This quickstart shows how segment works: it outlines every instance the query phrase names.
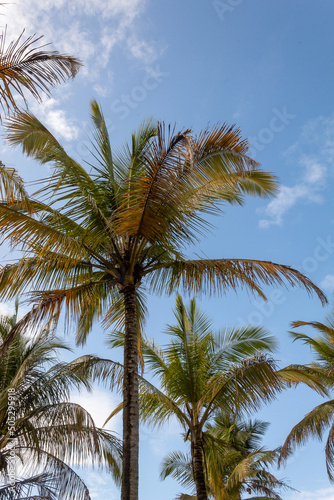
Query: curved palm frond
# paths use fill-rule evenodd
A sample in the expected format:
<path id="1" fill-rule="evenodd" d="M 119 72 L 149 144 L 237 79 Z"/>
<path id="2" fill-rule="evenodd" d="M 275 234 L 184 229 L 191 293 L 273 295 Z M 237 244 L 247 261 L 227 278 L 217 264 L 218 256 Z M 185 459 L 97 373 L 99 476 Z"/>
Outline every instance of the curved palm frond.
<path id="1" fill-rule="evenodd" d="M 300 272 L 287 266 L 265 261 L 261 261 L 242 259 L 199 259 L 188 261 L 176 261 L 152 266 L 146 273 L 152 273 L 151 283 L 154 290 L 159 293 L 167 293 L 171 294 L 173 290 L 181 288 L 188 293 L 200 293 L 207 290 L 210 294 L 219 294 L 229 288 L 234 289 L 245 286 L 263 298 L 266 298 L 260 287 L 262 285 L 280 285 L 301 286 L 310 294 L 314 291 L 323 304 L 327 304 L 327 299 L 321 290 Z"/>
<path id="2" fill-rule="evenodd" d="M 4 112 L 18 107 L 15 99 L 15 94 L 19 94 L 25 101 L 25 91 L 28 91 L 35 99 L 40 100 L 40 92 L 49 93 L 50 88 L 69 78 L 73 78 L 79 70 L 81 63 L 77 58 L 70 56 L 43 50 L 45 45 L 35 45 L 43 38 L 33 35 L 23 40 L 23 33 L 6 47 L 6 31 L 0 36 L 0 102 Z"/>
<path id="3" fill-rule="evenodd" d="M 334 400 L 328 400 L 307 413 L 303 419 L 297 424 L 293 428 L 289 434 L 283 446 L 279 461 L 281 462 L 287 459 L 289 453 L 299 446 L 304 444 L 311 437 L 315 437 L 321 440 L 326 430 L 329 429 L 325 450 L 327 471 L 330 481 L 334 482 Z M 294 339 L 302 341 L 305 345 L 309 346 L 317 361 L 312 363 L 303 368 L 315 379 L 315 384 L 319 383 L 319 388 L 318 392 L 328 396 L 327 388 L 332 389 L 334 382 L 333 376 L 334 372 L 334 327 L 333 314 L 327 318 L 325 323 L 315 322 L 295 321 L 292 325 L 294 328 L 304 326 L 310 326 L 321 334 L 314 338 L 303 333 L 295 332 L 290 332 Z"/>
<path id="4" fill-rule="evenodd" d="M 52 333 L 53 324 L 46 325 L 44 329 L 32 339 L 26 338 L 24 334 L 24 322 L 17 321 L 17 311 L 13 319 L 0 317 L 0 329 L 3 344 L 17 326 L 20 329 L 2 356 L 0 364 L 0 427 L 1 431 L 0 446 L 1 457 L 0 474 L 2 481 L 8 483 L 9 475 L 8 465 L 13 441 L 15 441 L 15 453 L 20 463 L 20 478 L 13 489 L 9 484 L 0 489 L 0 498 L 8 494 L 7 498 L 22 498 L 37 492 L 55 500 L 70 500 L 74 497 L 79 500 L 90 500 L 87 487 L 72 467 L 90 464 L 107 469 L 111 473 L 118 485 L 121 477 L 121 446 L 119 440 L 108 431 L 97 428 L 90 414 L 79 405 L 68 402 L 72 390 L 84 387 L 89 390 L 91 386 L 90 372 L 83 370 L 87 360 L 80 359 L 68 364 L 57 362 L 57 350 L 69 348 Z M 11 394 L 11 403 L 15 408 L 15 429 L 11 427 L 9 416 L 9 394 Z M 109 366 L 109 377 L 112 370 Z"/>

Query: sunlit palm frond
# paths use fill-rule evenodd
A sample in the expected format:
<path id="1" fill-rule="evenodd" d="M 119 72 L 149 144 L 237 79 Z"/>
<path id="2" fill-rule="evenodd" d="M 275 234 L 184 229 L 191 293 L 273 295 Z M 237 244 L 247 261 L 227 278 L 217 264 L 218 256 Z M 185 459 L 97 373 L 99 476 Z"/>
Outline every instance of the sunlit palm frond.
<path id="1" fill-rule="evenodd" d="M 13 246 L 19 246 L 23 249 L 29 251 L 34 251 L 42 256 L 47 250 L 65 252 L 70 256 L 79 256 L 84 259 L 88 254 L 81 243 L 65 233 L 53 228 L 52 226 L 31 216 L 22 213 L 17 210 L 11 205 L 7 203 L 0 203 L 0 229 L 6 233 L 6 237 Z M 37 252 L 37 248 L 41 251 Z"/>
<path id="2" fill-rule="evenodd" d="M 299 365 L 290 365 L 281 369 L 277 371 L 277 375 L 289 386 L 296 386 L 301 383 L 305 384 L 323 396 L 328 395 L 328 388 L 327 390 L 328 383 L 325 374 L 320 367 L 315 366 L 311 366 Z"/>
<path id="3" fill-rule="evenodd" d="M 25 91 L 29 91 L 38 101 L 42 92 L 49 94 L 50 88 L 69 78 L 73 78 L 78 71 L 81 65 L 80 61 L 74 57 L 44 50 L 45 45 L 35 45 L 43 38 L 32 35 L 25 39 L 23 37 L 23 33 L 6 47 L 6 31 L 1 35 L 0 42 L 0 96 L 1 106 L 5 112 L 17 107 L 15 94 L 19 94 L 25 101 Z"/>
<path id="4" fill-rule="evenodd" d="M 129 185 L 122 198 L 117 216 L 116 226 L 119 233 L 134 236 L 141 236 L 153 243 L 157 241 L 164 241 L 171 231 L 183 218 L 180 208 L 180 197 L 185 195 L 177 189 L 170 200 L 166 201 L 170 195 L 170 188 L 178 177 L 178 173 L 182 165 L 182 160 L 190 147 L 189 130 L 173 135 L 173 131 L 169 128 L 166 134 L 164 124 L 159 124 L 157 131 L 157 137 L 150 141 L 147 149 L 143 151 L 139 159 L 140 166 L 128 181 Z"/>
<path id="5" fill-rule="evenodd" d="M 244 326 L 246 327 L 232 328 L 226 328 L 217 332 L 215 339 L 216 348 L 212 363 L 213 364 L 221 369 L 227 369 L 234 363 L 240 362 L 247 357 L 251 357 L 255 355 L 259 352 L 274 352 L 277 347 L 277 341 L 275 337 L 271 335 L 269 331 L 261 327 L 253 326 Z"/>
<path id="6" fill-rule="evenodd" d="M 28 194 L 25 188 L 23 180 L 19 175 L 15 168 L 5 166 L 0 160 L 0 200 L 6 200 L 8 204 L 21 206 L 19 207 L 24 208 L 30 213 L 34 211 Z"/>
<path id="7" fill-rule="evenodd" d="M 220 294 L 229 288 L 234 289 L 244 286 L 264 298 L 260 285 L 280 285 L 301 286 L 310 294 L 314 291 L 324 305 L 328 301 L 322 291 L 300 272 L 287 266 L 265 261 L 241 259 L 198 259 L 200 260 L 178 261 L 152 266 L 151 272 L 153 273 L 152 288 L 159 293 L 171 293 L 176 289 L 181 288 L 189 293 L 207 292 L 211 294 Z"/>
<path id="8" fill-rule="evenodd" d="M 223 376 L 215 376 L 207 383 L 206 388 L 201 399 L 201 403 L 206 403 L 206 409 L 202 417 L 203 424 L 210 414 L 213 408 L 218 406 L 226 411 L 231 411 L 234 407 L 237 412 L 251 412 L 257 410 L 263 403 L 267 403 L 275 398 L 278 392 L 283 389 L 283 384 L 277 375 L 274 363 L 264 355 L 260 355 L 245 360 L 234 366 Z"/>
<path id="9" fill-rule="evenodd" d="M 331 424 L 334 414 L 334 400 L 330 400 L 317 406 L 312 410 L 297 424 L 293 428 L 289 434 L 282 448 L 280 459 L 280 461 L 284 460 L 289 455 L 290 451 L 303 444 L 307 441 L 309 437 L 315 437 L 319 439 L 322 439 L 324 432 Z"/>
<path id="10" fill-rule="evenodd" d="M 0 318 L 2 337 L 6 341 L 5 328 L 9 337 L 17 326 L 21 327 L 15 337 L 1 357 L 0 370 L 1 381 L 0 402 L 0 426 L 2 430 L 0 441 L 1 456 L 8 457 L 12 444 L 9 438 L 15 439 L 15 452 L 20 462 L 20 471 L 22 478 L 30 478 L 19 481 L 15 494 L 29 495 L 33 491 L 51 495 L 55 500 L 90 499 L 87 487 L 71 466 L 92 464 L 109 470 L 118 484 L 121 476 L 121 445 L 118 439 L 108 431 L 97 428 L 90 414 L 82 407 L 69 401 L 71 391 L 83 388 L 91 389 L 91 374 L 102 373 L 101 368 L 92 367 L 94 361 L 79 359 L 70 364 L 57 362 L 57 351 L 69 348 L 52 333 L 53 324 L 46 325 L 42 331 L 30 340 L 23 335 L 27 325 L 15 319 L 14 321 L 5 322 Z M 9 394 L 8 387 L 15 393 L 15 429 L 9 430 L 8 412 Z M 111 379 L 114 372 L 114 378 L 120 379 L 119 368 L 110 364 L 104 367 L 104 375 Z M 6 467 L 0 466 L 0 474 L 3 481 L 9 480 Z M 84 370 L 89 364 L 90 370 Z M 46 476 L 39 476 L 42 471 Z"/>
<path id="11" fill-rule="evenodd" d="M 94 135 L 95 143 L 92 144 L 94 149 L 93 153 L 95 158 L 98 162 L 99 166 L 94 168 L 101 174 L 101 179 L 105 180 L 108 179 L 110 183 L 110 188 L 115 196 L 115 189 L 118 185 L 115 181 L 115 176 L 113 160 L 113 156 L 111 148 L 109 133 L 106 124 L 104 115 L 100 106 L 96 100 L 92 100 L 91 103 L 91 117 L 94 127 Z M 118 208 L 116 202 L 114 208 Z"/>

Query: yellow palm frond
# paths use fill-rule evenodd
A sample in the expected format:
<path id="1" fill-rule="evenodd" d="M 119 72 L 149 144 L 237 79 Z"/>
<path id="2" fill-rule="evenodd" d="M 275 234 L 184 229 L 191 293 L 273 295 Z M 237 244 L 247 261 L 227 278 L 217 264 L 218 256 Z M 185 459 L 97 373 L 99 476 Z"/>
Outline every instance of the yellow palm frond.
<path id="1" fill-rule="evenodd" d="M 235 290 L 238 286 L 247 288 L 265 298 L 265 296 L 260 287 L 262 285 L 286 285 L 303 287 L 309 294 L 315 292 L 323 304 L 327 303 L 326 296 L 309 278 L 291 267 L 266 261 L 239 259 L 198 259 L 200 260 L 178 261 L 156 265 L 145 272 L 152 272 L 153 276 L 151 283 L 154 290 L 159 293 L 171 293 L 176 289 L 180 288 L 189 293 L 197 293 L 206 292 L 210 294 L 220 294 L 230 288 Z"/>
<path id="2" fill-rule="evenodd" d="M 303 444 L 307 441 L 309 437 L 314 437 L 321 439 L 325 430 L 332 424 L 334 413 L 334 400 L 330 400 L 317 406 L 312 410 L 297 424 L 293 428 L 289 434 L 282 448 L 279 463 L 283 461 L 288 457 L 292 450 L 298 446 Z"/>

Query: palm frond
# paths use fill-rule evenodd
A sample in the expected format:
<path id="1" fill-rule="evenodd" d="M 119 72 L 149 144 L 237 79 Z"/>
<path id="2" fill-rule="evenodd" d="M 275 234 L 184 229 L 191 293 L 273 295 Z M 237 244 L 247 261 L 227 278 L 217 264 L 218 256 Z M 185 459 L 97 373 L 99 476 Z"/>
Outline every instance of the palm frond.
<path id="1" fill-rule="evenodd" d="M 6 31 L 0 36 L 0 99 L 2 108 L 6 111 L 17 108 L 17 104 L 15 98 L 15 94 L 19 94 L 25 101 L 25 91 L 28 91 L 35 98 L 39 101 L 41 92 L 49 94 L 50 88 L 69 78 L 73 78 L 79 70 L 81 63 L 78 59 L 70 56 L 44 50 L 45 45 L 36 45 L 42 38 L 35 35 L 30 36 L 24 40 L 23 33 L 6 47 Z"/>
<path id="2" fill-rule="evenodd" d="M 153 275 L 151 282 L 154 292 L 171 294 L 176 289 L 180 288 L 189 293 L 207 292 L 211 294 L 220 294 L 229 288 L 235 289 L 244 286 L 264 298 L 260 285 L 280 285 L 301 286 L 310 294 L 314 291 L 323 304 L 327 303 L 326 297 L 321 290 L 300 272 L 290 267 L 266 261 L 239 259 L 198 259 L 200 260 L 177 261 L 155 265 L 150 270 Z"/>
<path id="3" fill-rule="evenodd" d="M 334 413 L 334 400 L 330 400 L 317 406 L 312 410 L 297 424 L 293 428 L 289 434 L 282 448 L 279 463 L 286 459 L 292 450 L 306 442 L 309 437 L 315 437 L 319 439 L 322 439 L 324 431 L 331 425 Z"/>

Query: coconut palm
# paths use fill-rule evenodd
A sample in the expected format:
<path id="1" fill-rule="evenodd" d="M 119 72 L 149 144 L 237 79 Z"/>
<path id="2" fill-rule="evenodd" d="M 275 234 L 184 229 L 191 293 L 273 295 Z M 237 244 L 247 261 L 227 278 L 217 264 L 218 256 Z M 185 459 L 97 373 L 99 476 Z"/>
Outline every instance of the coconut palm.
<path id="1" fill-rule="evenodd" d="M 320 440 L 324 437 L 325 432 L 329 429 L 325 449 L 326 465 L 328 474 L 330 481 L 334 482 L 334 400 L 330 399 L 318 405 L 308 413 L 305 416 L 300 422 L 293 427 L 286 440 L 282 449 L 280 461 L 285 460 L 290 453 L 297 447 L 304 444 L 309 438 L 314 437 Z M 324 382 L 331 390 L 334 385 L 334 317 L 331 315 L 326 319 L 326 323 L 297 321 L 292 324 L 294 328 L 306 326 L 310 326 L 316 330 L 319 335 L 314 338 L 303 333 L 291 332 L 294 340 L 299 340 L 309 347 L 315 356 L 315 361 L 309 365 L 314 371 L 318 371 Z"/>
<path id="2" fill-rule="evenodd" d="M 33 339 L 21 333 L 16 337 L 0 360 L 0 477 L 3 484 L 0 488 L 0 499 L 19 500 L 38 492 L 39 496 L 30 498 L 48 498 L 52 500 L 90 500 L 88 488 L 70 465 L 90 464 L 105 468 L 111 472 L 117 483 L 120 479 L 121 447 L 119 441 L 110 432 L 97 428 L 89 413 L 79 405 L 69 402 L 71 389 L 90 388 L 89 381 L 76 373 L 76 363 L 70 364 L 57 362 L 56 353 L 61 349 L 69 349 L 50 330 L 50 324 L 36 334 Z M 0 316 L 0 337 L 3 341 L 16 323 L 18 310 L 12 317 Z M 13 484 L 13 469 L 16 464 L 17 475 Z"/>
<path id="3" fill-rule="evenodd" d="M 172 416 L 177 418 L 184 430 L 186 441 L 189 437 L 191 448 L 191 472 L 196 488 L 196 499 L 206 500 L 208 487 L 205 469 L 205 450 L 210 435 L 210 423 L 218 410 L 228 413 L 234 411 L 239 413 L 253 411 L 259 408 L 262 403 L 272 400 L 283 387 L 283 382 L 278 376 L 273 362 L 264 352 L 270 352 L 275 346 L 275 340 L 263 329 L 250 327 L 228 330 L 214 336 L 211 324 L 204 314 L 197 309 L 195 299 L 191 301 L 189 307 L 185 306 L 180 296 L 178 295 L 175 312 L 177 325 L 169 326 L 166 331 L 173 337 L 172 342 L 163 348 L 159 348 L 152 340 L 143 343 L 143 352 L 145 363 L 153 375 L 159 378 L 161 390 L 141 378 L 140 401 L 140 410 L 143 421 L 156 425 L 162 424 Z M 122 408 L 120 404 L 109 418 Z"/>
<path id="4" fill-rule="evenodd" d="M 256 494 L 252 498 L 264 498 L 272 500 L 282 500 L 277 490 L 289 487 L 278 479 L 269 471 L 270 467 L 276 463 L 280 449 L 268 450 L 260 446 L 262 438 L 269 424 L 257 420 L 253 421 L 243 421 L 240 417 L 230 414 L 224 414 L 219 411 L 212 422 L 205 427 L 204 436 L 204 452 L 209 498 L 216 500 L 240 500 L 243 493 L 250 494 Z M 161 479 L 172 476 L 182 485 L 193 488 L 194 481 L 191 464 L 191 457 L 181 452 L 172 452 L 167 455 L 162 464 Z M 188 495 L 189 499 L 196 500 L 197 497 Z M 187 498 L 184 493 L 178 499 Z"/>
<path id="5" fill-rule="evenodd" d="M 194 242 L 210 228 L 204 216 L 220 213 L 222 203 L 243 203 L 246 194 L 266 197 L 274 194 L 277 186 L 273 176 L 261 170 L 258 164 L 247 156 L 248 144 L 242 138 L 239 130 L 225 124 L 206 129 L 196 136 L 188 129 L 177 133 L 170 127 L 150 121 L 144 122 L 132 136 L 131 142 L 117 152 L 112 153 L 108 132 L 102 112 L 97 103 L 92 102 L 92 117 L 94 134 L 89 172 L 67 153 L 51 133 L 31 113 L 22 113 L 11 119 L 9 126 L 9 143 L 21 146 L 24 153 L 42 163 L 53 165 L 53 172 L 35 195 L 27 197 L 25 192 L 16 200 L 3 200 L 0 204 L 0 229 L 10 243 L 24 251 L 23 258 L 2 268 L 0 294 L 2 299 L 33 289 L 33 312 L 28 319 L 59 315 L 62 306 L 66 304 L 68 315 L 77 322 L 77 342 L 84 343 L 95 319 L 101 319 L 106 329 L 118 322 L 125 330 L 124 362 L 123 471 L 122 500 L 138 500 L 138 336 L 146 311 L 144 291 L 170 294 L 179 288 L 189 292 L 205 291 L 209 293 L 223 292 L 230 288 L 244 286 L 263 297 L 261 285 L 281 284 L 302 285 L 308 292 L 315 291 L 322 301 L 326 300 L 321 291 L 299 272 L 286 266 L 264 261 L 241 259 L 186 259 L 183 248 Z"/>

